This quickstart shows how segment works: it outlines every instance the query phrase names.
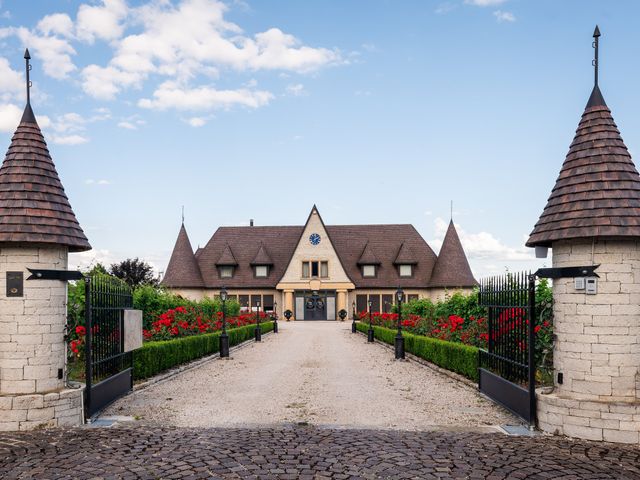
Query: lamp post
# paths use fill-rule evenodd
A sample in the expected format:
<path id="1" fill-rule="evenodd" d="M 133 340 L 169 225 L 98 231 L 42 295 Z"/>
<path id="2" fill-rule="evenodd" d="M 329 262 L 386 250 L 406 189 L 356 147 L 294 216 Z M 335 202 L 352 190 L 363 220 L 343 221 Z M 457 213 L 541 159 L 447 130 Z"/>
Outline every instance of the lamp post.
<path id="1" fill-rule="evenodd" d="M 402 334 L 401 320 L 402 310 L 402 302 L 404 297 L 404 293 L 402 289 L 398 288 L 396 292 L 396 296 L 398 305 L 398 313 L 397 334 L 395 338 L 395 359 L 405 359 L 405 345 L 404 338 Z"/>
<path id="2" fill-rule="evenodd" d="M 221 358 L 229 358 L 229 338 L 226 329 L 226 303 L 228 295 L 226 288 L 222 287 L 220 294 L 220 298 L 222 302 L 222 332 L 219 338 L 219 350 Z"/>
<path id="3" fill-rule="evenodd" d="M 259 299 L 256 303 L 256 317 L 255 338 L 255 342 L 261 342 L 261 335 L 260 314 L 260 301 Z"/>
<path id="4" fill-rule="evenodd" d="M 274 301 L 273 314 L 272 319 L 273 317 L 274 327 L 273 329 L 274 333 L 278 333 L 278 325 L 277 321 L 278 317 L 277 312 L 277 302 Z"/>
<path id="5" fill-rule="evenodd" d="M 368 338 L 368 342 L 374 342 L 374 332 L 372 326 L 372 318 L 371 314 L 372 302 L 370 299 L 368 302 L 368 313 L 369 321 Z"/>
<path id="6" fill-rule="evenodd" d="M 356 333 L 356 319 L 355 302 L 353 302 L 352 306 L 353 310 L 352 321 L 351 329 L 352 333 Z"/>

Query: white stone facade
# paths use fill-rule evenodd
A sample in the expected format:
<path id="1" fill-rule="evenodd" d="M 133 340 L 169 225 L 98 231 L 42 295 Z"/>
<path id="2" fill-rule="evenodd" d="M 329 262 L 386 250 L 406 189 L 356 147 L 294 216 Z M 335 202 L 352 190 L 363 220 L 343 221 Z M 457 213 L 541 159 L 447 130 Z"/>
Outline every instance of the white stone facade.
<path id="1" fill-rule="evenodd" d="M 576 290 L 573 278 L 553 280 L 555 346 L 554 351 L 555 389 L 550 395 L 538 395 L 538 413 L 539 427 L 546 431 L 588 439 L 630 443 L 640 443 L 640 243 L 632 240 L 598 240 L 590 241 L 557 242 L 553 243 L 553 267 L 600 265 L 596 271 L 599 275 L 596 295 L 587 295 L 584 290 Z M 562 373 L 563 383 L 557 383 L 558 373 Z"/>
<path id="2" fill-rule="evenodd" d="M 0 429 L 23 429 L 59 424 L 80 423 L 82 407 L 82 390 L 65 390 L 65 335 L 67 307 L 67 282 L 55 280 L 26 280 L 30 274 L 26 268 L 67 270 L 68 252 L 67 247 L 3 246 L 0 250 Z M 23 297 L 6 297 L 6 272 L 23 272 L 24 288 Z"/>

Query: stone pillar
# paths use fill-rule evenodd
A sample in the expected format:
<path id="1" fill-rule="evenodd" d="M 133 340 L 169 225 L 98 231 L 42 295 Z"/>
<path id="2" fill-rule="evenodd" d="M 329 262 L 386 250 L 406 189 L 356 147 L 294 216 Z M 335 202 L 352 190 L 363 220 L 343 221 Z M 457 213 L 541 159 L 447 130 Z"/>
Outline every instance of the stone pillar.
<path id="1" fill-rule="evenodd" d="M 337 290 L 337 308 L 338 312 L 343 309 L 347 311 L 348 313 L 347 304 L 347 291 L 345 290 Z"/>
<path id="2" fill-rule="evenodd" d="M 65 345 L 64 336 L 66 324 L 67 283 L 56 280 L 26 280 L 30 274 L 26 268 L 57 270 L 67 270 L 68 247 L 42 247 L 27 245 L 20 247 L 11 245 L 0 247 L 0 430 L 22 430 L 43 427 L 65 425 L 78 425 L 82 423 L 82 389 L 65 389 Z M 21 272 L 23 276 L 23 295 L 18 297 L 7 296 L 7 272 Z"/>
<path id="3" fill-rule="evenodd" d="M 596 295 L 587 295 L 584 290 L 576 290 L 573 278 L 553 280 L 555 346 L 554 351 L 555 389 L 550 395 L 538 395 L 538 411 L 539 427 L 544 430 L 587 439 L 629 443 L 640 443 L 640 242 L 634 240 L 557 241 L 553 245 L 553 267 L 560 267 L 599 264 Z M 558 382 L 558 374 L 562 374 L 562 383 Z"/>
<path id="4" fill-rule="evenodd" d="M 293 297 L 293 290 L 285 290 L 284 293 L 284 298 L 285 298 L 284 302 L 285 306 L 283 312 L 286 310 L 291 310 L 294 314 L 291 319 L 295 321 L 295 311 Z"/>

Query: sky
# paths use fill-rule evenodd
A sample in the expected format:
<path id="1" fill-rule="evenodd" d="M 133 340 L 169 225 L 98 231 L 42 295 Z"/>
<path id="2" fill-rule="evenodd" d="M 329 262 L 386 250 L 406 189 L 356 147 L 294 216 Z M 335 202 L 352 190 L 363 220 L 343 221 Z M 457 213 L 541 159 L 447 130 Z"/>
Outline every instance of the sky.
<path id="1" fill-rule="evenodd" d="M 70 256 L 71 268 L 141 257 L 164 272 L 178 233 L 184 205 L 185 222 L 193 247 L 204 246 L 218 226 L 231 225 L 302 225 L 315 203 L 327 224 L 412 223 L 437 253 L 452 215 L 476 277 L 550 265 L 550 259 L 536 260 L 524 243 L 546 203 L 593 85 L 592 34 L 596 23 L 600 28 L 600 86 L 632 156 L 640 147 L 640 97 L 636 94 L 640 71 L 640 3 L 635 0 L 464 0 L 429 1 L 353 0 L 293 1 L 237 0 L 0 0 L 0 145 L 6 151 L 25 104 L 24 49 L 28 46 L 32 59 L 32 104 L 73 208 L 94 250 Z"/>

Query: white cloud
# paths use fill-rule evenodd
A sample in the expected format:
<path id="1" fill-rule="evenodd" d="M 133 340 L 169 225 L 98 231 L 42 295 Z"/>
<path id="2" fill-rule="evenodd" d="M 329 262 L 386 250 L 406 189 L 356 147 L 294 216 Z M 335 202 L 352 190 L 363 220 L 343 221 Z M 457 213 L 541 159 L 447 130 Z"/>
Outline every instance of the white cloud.
<path id="1" fill-rule="evenodd" d="M 467 4 L 482 7 L 486 7 L 499 5 L 507 2 L 509 0 L 465 0 L 464 3 Z"/>
<path id="2" fill-rule="evenodd" d="M 11 104 L 2 104 L 0 107 L 0 131 L 7 133 L 13 133 L 16 129 L 22 116 L 23 110 L 15 105 Z"/>
<path id="3" fill-rule="evenodd" d="M 117 124 L 117 126 L 120 128 L 131 130 L 136 130 L 137 128 L 137 126 L 127 121 L 122 121 Z"/>
<path id="4" fill-rule="evenodd" d="M 88 138 L 80 135 L 75 134 L 73 135 L 55 135 L 51 136 L 52 143 L 56 144 L 72 146 L 83 144 L 88 142 L 89 140 Z"/>
<path id="5" fill-rule="evenodd" d="M 59 36 L 42 35 L 35 33 L 23 27 L 15 28 L 11 28 L 5 29 L 4 35 L 11 34 L 15 35 L 19 38 L 23 45 L 29 48 L 33 56 L 37 56 L 42 61 L 44 73 L 53 78 L 60 79 L 65 79 L 71 73 L 77 69 L 70 56 L 77 54 L 75 50 L 72 46 L 68 39 L 57 37 Z"/>
<path id="6" fill-rule="evenodd" d="M 12 99 L 21 94 L 24 95 L 25 87 L 25 81 L 22 74 L 12 69 L 7 59 L 0 56 L 0 96 L 4 101 Z"/>
<path id="7" fill-rule="evenodd" d="M 124 26 L 123 22 L 126 17 L 128 12 L 128 8 L 124 0 L 102 0 L 102 5 L 98 6 L 92 6 L 84 4 L 79 7 L 77 15 L 77 24 L 76 26 L 78 38 L 91 43 L 97 38 L 103 40 L 110 41 L 121 37 L 124 31 Z"/>
<path id="8" fill-rule="evenodd" d="M 303 84 L 291 84 L 286 87 L 286 90 L 289 95 L 298 96 L 303 96 L 307 95 L 307 91 L 305 89 Z"/>
<path id="9" fill-rule="evenodd" d="M 131 23 L 142 27 L 141 31 L 128 35 L 113 43 L 116 52 L 107 66 L 91 65 L 83 70 L 84 90 L 90 95 L 103 99 L 112 99 L 123 89 L 139 85 L 152 73 L 164 76 L 184 84 L 203 71 L 210 76 L 216 76 L 220 68 L 230 68 L 238 71 L 269 70 L 277 69 L 305 73 L 342 61 L 339 52 L 323 48 L 315 48 L 304 45 L 298 39 L 275 28 L 250 36 L 244 34 L 239 26 L 223 19 L 228 7 L 219 0 L 184 0 L 175 5 L 169 1 L 158 0 L 130 11 Z"/>
<path id="10" fill-rule="evenodd" d="M 92 179 L 86 179 L 84 183 L 87 185 L 109 185 L 112 183 L 111 182 L 105 179 L 96 180 Z"/>
<path id="11" fill-rule="evenodd" d="M 73 37 L 74 25 L 70 17 L 67 14 L 57 13 L 56 14 L 48 15 L 42 18 L 37 24 L 37 28 L 44 36 L 55 35 L 60 35 L 68 38 Z"/>
<path id="12" fill-rule="evenodd" d="M 455 9 L 457 5 L 451 2 L 445 2 L 440 4 L 439 4 L 435 11 L 436 14 L 443 15 L 448 13 Z"/>
<path id="13" fill-rule="evenodd" d="M 509 22 L 515 22 L 516 18 L 514 14 L 510 12 L 499 10 L 497 10 L 493 12 L 494 17 L 495 16 L 498 23 Z"/>
<path id="14" fill-rule="evenodd" d="M 508 262 L 517 261 L 529 261 L 534 259 L 533 250 L 523 246 L 518 248 L 507 246 L 489 232 L 467 233 L 460 225 L 456 224 L 455 227 L 465 251 L 469 259 L 477 259 Z M 449 223 L 439 217 L 434 220 L 435 225 L 436 237 L 430 244 L 438 248 L 440 248 L 448 227 Z"/>
<path id="15" fill-rule="evenodd" d="M 192 88 L 184 88 L 172 82 L 165 82 L 153 93 L 153 99 L 142 99 L 137 103 L 140 107 L 149 109 L 164 110 L 171 108 L 179 110 L 198 110 L 203 111 L 215 109 L 227 109 L 237 105 L 252 108 L 256 108 L 266 105 L 274 96 L 269 92 L 244 89 L 232 90 L 218 90 L 211 87 L 203 86 Z"/>
<path id="16" fill-rule="evenodd" d="M 190 126 L 195 127 L 201 127 L 205 125 L 207 121 L 208 120 L 202 117 L 193 117 L 189 119 L 188 118 L 187 122 Z"/>

